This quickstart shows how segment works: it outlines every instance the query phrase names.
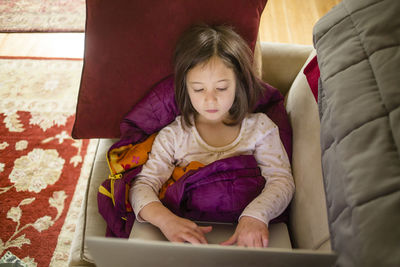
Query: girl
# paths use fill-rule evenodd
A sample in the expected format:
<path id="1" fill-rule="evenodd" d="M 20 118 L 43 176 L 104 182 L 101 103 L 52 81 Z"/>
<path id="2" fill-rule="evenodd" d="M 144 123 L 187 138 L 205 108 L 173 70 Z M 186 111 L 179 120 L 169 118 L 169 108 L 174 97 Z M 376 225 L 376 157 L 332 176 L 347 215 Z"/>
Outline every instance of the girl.
<path id="1" fill-rule="evenodd" d="M 263 90 L 262 84 L 256 77 L 252 69 L 252 53 L 243 39 L 230 28 L 223 26 L 208 26 L 202 25 L 193 27 L 182 36 L 177 45 L 174 56 L 175 78 L 175 98 L 182 115 L 177 117 L 175 121 L 160 131 L 155 139 L 149 158 L 138 177 L 134 180 L 130 192 L 130 200 L 138 221 L 147 221 L 159 228 L 168 240 L 177 242 L 208 243 L 204 234 L 211 231 L 211 227 L 201 227 L 187 219 L 179 217 L 163 206 L 158 198 L 158 191 L 171 175 L 175 166 L 186 167 L 189 162 L 196 161 L 206 165 L 220 159 L 241 155 L 254 155 L 266 181 L 265 187 L 260 195 L 253 200 L 241 214 L 235 233 L 222 244 L 255 247 L 268 247 L 268 222 L 284 211 L 291 199 L 294 191 L 294 184 L 287 155 L 280 140 L 278 127 L 263 113 L 250 114 Z"/>

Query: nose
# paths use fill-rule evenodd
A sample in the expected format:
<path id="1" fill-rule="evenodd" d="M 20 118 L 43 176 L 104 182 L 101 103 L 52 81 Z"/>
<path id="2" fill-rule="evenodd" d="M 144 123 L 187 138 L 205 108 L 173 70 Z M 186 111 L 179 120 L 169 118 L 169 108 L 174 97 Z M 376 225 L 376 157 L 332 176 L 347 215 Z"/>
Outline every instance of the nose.
<path id="1" fill-rule="evenodd" d="M 208 103 L 212 103 L 217 101 L 216 92 L 215 94 L 214 90 L 207 90 L 205 96 L 205 102 Z"/>

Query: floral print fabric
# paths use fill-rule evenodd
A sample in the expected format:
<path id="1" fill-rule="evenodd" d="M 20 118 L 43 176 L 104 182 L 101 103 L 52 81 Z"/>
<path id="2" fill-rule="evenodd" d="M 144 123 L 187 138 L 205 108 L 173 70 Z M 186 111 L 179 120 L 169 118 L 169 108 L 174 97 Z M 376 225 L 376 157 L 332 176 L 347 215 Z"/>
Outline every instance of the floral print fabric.
<path id="1" fill-rule="evenodd" d="M 75 106 L 83 61 L 63 60 L 18 60 L 0 59 L 0 222 L 0 257 L 12 253 L 20 259 L 28 266 L 66 266 L 77 219 L 85 190 L 86 182 L 94 156 L 94 150 L 97 140 L 73 140 L 70 133 L 74 120 Z"/>

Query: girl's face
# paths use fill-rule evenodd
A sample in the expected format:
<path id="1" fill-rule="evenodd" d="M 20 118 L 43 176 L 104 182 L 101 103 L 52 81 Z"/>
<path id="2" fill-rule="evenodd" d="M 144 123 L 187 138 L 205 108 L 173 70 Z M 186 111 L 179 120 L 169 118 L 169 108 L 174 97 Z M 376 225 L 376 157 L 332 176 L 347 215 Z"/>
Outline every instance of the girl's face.
<path id="1" fill-rule="evenodd" d="M 204 122 L 218 123 L 229 117 L 229 111 L 235 99 L 236 81 L 234 71 L 226 66 L 220 58 L 214 55 L 208 62 L 199 64 L 188 71 L 186 79 L 188 92 L 192 105 L 198 113 L 197 119 Z"/>

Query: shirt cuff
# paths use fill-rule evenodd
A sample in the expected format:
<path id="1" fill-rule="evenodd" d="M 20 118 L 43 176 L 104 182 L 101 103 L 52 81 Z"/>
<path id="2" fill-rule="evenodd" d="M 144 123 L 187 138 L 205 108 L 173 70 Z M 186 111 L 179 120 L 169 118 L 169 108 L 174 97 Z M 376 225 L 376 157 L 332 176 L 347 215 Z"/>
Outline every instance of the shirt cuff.
<path id="1" fill-rule="evenodd" d="M 265 223 L 268 228 L 269 224 L 269 220 L 270 221 L 269 217 L 261 212 L 252 211 L 248 211 L 244 210 L 242 214 L 240 215 L 239 220 L 244 216 L 246 216 L 254 218 L 260 220 L 260 221 Z"/>
<path id="2" fill-rule="evenodd" d="M 139 191 L 137 190 L 132 190 L 132 188 L 131 187 L 129 199 L 131 204 L 137 220 L 140 222 L 145 222 L 145 220 L 140 217 L 139 214 L 142 209 L 147 205 L 153 202 L 157 202 L 161 203 L 161 202 L 156 194 L 151 190 L 147 190 L 143 189 Z"/>

